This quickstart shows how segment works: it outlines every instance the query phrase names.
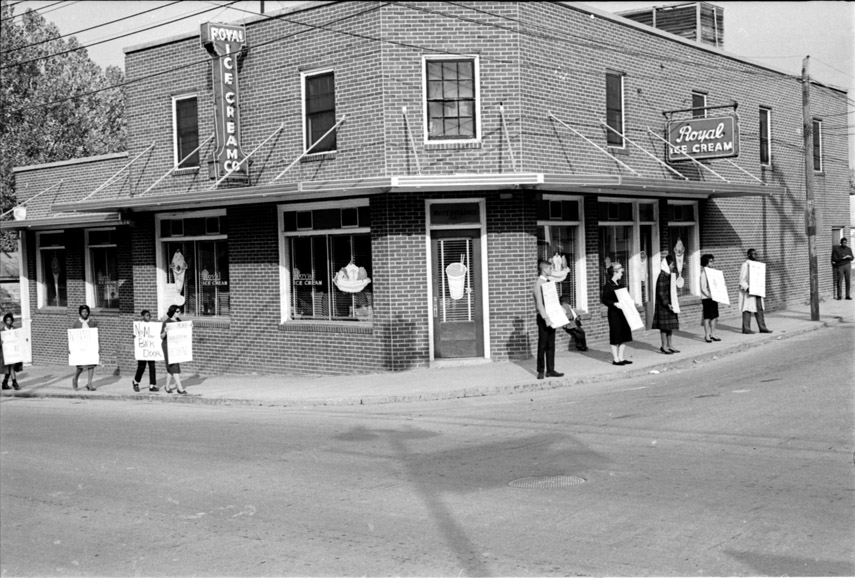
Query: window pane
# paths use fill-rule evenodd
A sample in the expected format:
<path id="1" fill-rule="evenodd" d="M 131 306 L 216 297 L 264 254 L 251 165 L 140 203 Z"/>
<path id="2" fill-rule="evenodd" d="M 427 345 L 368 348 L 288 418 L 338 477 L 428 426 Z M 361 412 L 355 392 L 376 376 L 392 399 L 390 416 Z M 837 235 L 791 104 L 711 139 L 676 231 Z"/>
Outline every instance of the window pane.
<path id="1" fill-rule="evenodd" d="M 300 237 L 292 239 L 293 314 L 295 319 L 304 318 L 311 318 L 324 319 L 328 318 L 330 309 L 328 297 L 329 291 L 326 237 Z"/>
<path id="2" fill-rule="evenodd" d="M 193 167 L 199 167 L 199 151 L 195 151 L 192 155 L 183 162 L 180 162 L 199 146 L 198 133 L 197 104 L 196 98 L 188 98 L 175 101 L 177 156 L 178 168 Z"/>
<path id="3" fill-rule="evenodd" d="M 692 232 L 693 226 L 669 226 L 669 233 L 670 244 L 669 251 L 675 256 L 678 280 L 678 296 L 691 295 L 691 282 L 694 278 L 695 273 L 692 269 L 689 257 L 694 250 L 691 246 Z M 680 283 L 678 279 L 682 279 L 683 288 L 679 287 Z"/>
<path id="4" fill-rule="evenodd" d="M 629 264 L 632 253 L 632 226 L 600 226 L 599 231 L 600 283 L 601 288 L 608 281 L 607 270 L 609 266 L 616 262 L 622 264 L 624 268 L 624 275 L 619 284 L 623 287 L 630 287 L 631 275 Z"/>
<path id="5" fill-rule="evenodd" d="M 821 123 L 817 121 L 813 121 L 813 146 L 814 166 L 814 170 L 818 172 L 822 171 L 821 144 L 822 135 L 821 130 Z"/>
<path id="6" fill-rule="evenodd" d="M 316 145 L 311 149 L 312 153 L 336 150 L 336 132 L 331 133 L 319 143 L 315 144 L 321 137 L 335 125 L 335 86 L 333 73 L 306 77 L 306 101 L 305 105 L 306 115 L 306 149 Z"/>
<path id="7" fill-rule="evenodd" d="M 459 61 L 447 61 L 427 63 L 427 84 L 428 134 L 429 138 L 474 138 L 476 131 L 475 119 L 476 115 L 475 102 L 474 62 L 469 59 Z"/>
<path id="8" fill-rule="evenodd" d="M 539 226 L 538 231 L 538 258 L 548 260 L 553 266 L 553 276 L 556 282 L 559 296 L 568 296 L 572 307 L 576 308 L 576 264 L 577 254 L 575 240 L 576 226 Z"/>
<path id="9" fill-rule="evenodd" d="M 200 290 L 199 301 L 200 307 L 197 314 L 204 316 L 226 315 L 230 314 L 230 302 L 228 258 L 226 241 L 197 241 L 197 247 L 199 270 L 199 284 Z"/>
<path id="10" fill-rule="evenodd" d="M 53 307 L 67 307 L 67 277 L 65 253 L 65 249 L 41 250 L 42 266 L 42 278 L 44 283 L 45 293 L 45 301 L 44 306 Z"/>
<path id="11" fill-rule="evenodd" d="M 607 144 L 615 146 L 623 146 L 623 138 L 618 135 L 623 133 L 622 86 L 622 76 L 615 74 L 607 74 L 606 93 L 606 109 L 607 125 L 615 130 L 607 130 Z"/>
<path id="12" fill-rule="evenodd" d="M 704 118 L 706 115 L 706 111 L 703 109 L 706 105 L 706 95 L 698 93 L 692 93 L 692 106 L 693 110 L 692 114 L 693 118 Z"/>
<path id="13" fill-rule="evenodd" d="M 194 246 L 193 242 L 168 242 L 164 244 L 167 284 L 165 291 L 166 307 L 175 304 L 179 306 L 179 314 L 195 314 L 197 302 L 196 295 L 196 281 L 194 271 L 195 263 Z M 182 296 L 184 300 L 183 305 L 178 305 Z"/>
<path id="14" fill-rule="evenodd" d="M 90 249 L 91 275 L 95 296 L 95 307 L 104 308 L 118 309 L 120 305 L 119 294 L 118 264 L 116 247 L 106 247 Z"/>
<path id="15" fill-rule="evenodd" d="M 769 111 L 761 108 L 760 113 L 760 162 L 764 165 L 768 165 L 770 161 L 769 148 L 770 131 L 769 120 Z"/>

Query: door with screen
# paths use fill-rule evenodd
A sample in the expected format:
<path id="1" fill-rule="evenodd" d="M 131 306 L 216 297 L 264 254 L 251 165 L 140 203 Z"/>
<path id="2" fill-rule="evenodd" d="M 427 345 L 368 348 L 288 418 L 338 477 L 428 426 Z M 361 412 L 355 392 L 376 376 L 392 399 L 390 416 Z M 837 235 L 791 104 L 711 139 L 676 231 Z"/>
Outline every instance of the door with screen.
<path id="1" fill-rule="evenodd" d="M 435 358 L 455 358 L 484 357 L 483 338 L 484 334 L 482 304 L 480 234 L 479 230 L 447 230 L 443 231 L 433 231 L 431 235 L 432 249 L 433 294 L 432 313 Z"/>

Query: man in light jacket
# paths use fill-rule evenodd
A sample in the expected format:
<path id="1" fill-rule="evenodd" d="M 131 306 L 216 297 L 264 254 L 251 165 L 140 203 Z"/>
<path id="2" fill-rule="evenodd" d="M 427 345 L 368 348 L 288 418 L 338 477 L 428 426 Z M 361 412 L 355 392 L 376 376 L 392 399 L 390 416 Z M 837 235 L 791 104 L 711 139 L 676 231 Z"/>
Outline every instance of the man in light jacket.
<path id="1" fill-rule="evenodd" d="M 741 266 L 739 278 L 739 299 L 738 303 L 742 316 L 742 334 L 752 334 L 755 332 L 750 329 L 752 312 L 755 315 L 760 333 L 773 333 L 765 325 L 763 298 L 749 293 L 749 261 L 757 261 L 757 254 L 754 248 L 747 250 L 747 259 Z"/>

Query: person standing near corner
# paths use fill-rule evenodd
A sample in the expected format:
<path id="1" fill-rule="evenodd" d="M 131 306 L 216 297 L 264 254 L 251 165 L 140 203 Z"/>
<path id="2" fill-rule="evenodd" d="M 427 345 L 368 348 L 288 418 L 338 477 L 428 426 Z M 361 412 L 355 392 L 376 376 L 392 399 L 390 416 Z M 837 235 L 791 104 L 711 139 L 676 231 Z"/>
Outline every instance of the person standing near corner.
<path id="1" fill-rule="evenodd" d="M 16 372 L 23 370 L 23 364 L 20 362 L 12 364 L 6 364 L 3 358 L 3 354 L 2 347 L 0 347 L 0 366 L 3 370 L 4 374 L 2 385 L 3 390 L 10 389 L 9 382 L 10 376 L 12 381 L 11 388 L 15 390 L 20 389 L 16 376 Z M 3 315 L 3 323 L 0 331 L 12 331 L 14 328 L 14 315 L 10 312 Z"/>
<path id="2" fill-rule="evenodd" d="M 140 390 L 139 385 L 147 365 L 149 372 L 149 382 L 150 384 L 149 391 L 155 392 L 160 391 L 156 384 L 155 364 L 154 360 L 138 360 L 137 369 L 132 384 L 134 392 L 139 392 Z M 145 309 L 140 312 L 142 322 L 147 323 L 151 321 L 151 315 L 149 310 Z"/>
<path id="3" fill-rule="evenodd" d="M 754 314 L 757 320 L 758 328 L 760 333 L 773 333 L 767 327 L 765 323 L 763 298 L 749 294 L 749 261 L 757 261 L 757 254 L 756 250 L 752 248 L 747 251 L 747 259 L 741 266 L 739 278 L 739 308 L 742 313 L 742 334 L 752 334 L 755 332 L 751 330 L 751 315 Z"/>
<path id="4" fill-rule="evenodd" d="M 172 304 L 167 311 L 167 317 L 163 322 L 160 335 L 162 340 L 162 347 L 167 370 L 167 377 L 165 385 L 165 389 L 166 393 L 171 393 L 174 391 L 170 387 L 170 380 L 174 379 L 179 394 L 187 394 L 181 383 L 180 376 L 181 369 L 179 363 L 170 363 L 168 355 L 168 337 L 167 324 L 174 323 L 180 321 L 180 318 L 173 318 L 178 310 L 178 306 Z M 157 392 L 157 389 L 152 390 Z"/>
<path id="5" fill-rule="evenodd" d="M 90 318 L 90 308 L 86 305 L 79 306 L 79 319 L 74 322 L 71 329 L 78 329 L 82 328 L 89 329 L 93 329 L 97 328 L 97 322 Z M 95 392 L 96 388 L 92 386 L 92 382 L 94 373 L 95 365 L 88 365 L 84 366 L 78 365 L 75 372 L 72 382 L 73 390 L 78 391 L 78 378 L 85 369 L 87 372 L 87 384 L 86 389 Z"/>
<path id="6" fill-rule="evenodd" d="M 601 291 L 601 303 L 607 307 L 607 316 L 609 327 L 609 341 L 614 365 L 627 365 L 633 362 L 624 359 L 626 343 L 633 340 L 630 326 L 622 310 L 622 306 L 615 292 L 621 288 L 620 281 L 623 275 L 623 266 L 619 263 L 612 263 L 607 270 L 607 281 Z"/>
<path id="7" fill-rule="evenodd" d="M 716 336 L 716 330 L 717 320 L 719 316 L 718 303 L 712 299 L 707 273 L 707 268 L 712 266 L 714 259 L 713 254 L 705 254 L 701 256 L 700 290 L 702 301 L 702 324 L 705 335 L 704 339 L 708 343 L 722 340 Z"/>
<path id="8" fill-rule="evenodd" d="M 671 291 L 672 275 L 676 270 L 676 261 L 674 255 L 668 254 L 662 261 L 660 273 L 656 283 L 655 292 L 655 305 L 653 322 L 651 328 L 660 330 L 661 353 L 666 354 L 679 353 L 679 350 L 674 349 L 672 343 L 672 331 L 679 329 L 679 319 L 671 299 Z"/>
<path id="9" fill-rule="evenodd" d="M 538 329 L 537 364 L 537 379 L 544 379 L 544 377 L 563 377 L 563 373 L 556 372 L 554 368 L 555 346 L 555 328 L 549 327 L 543 299 L 542 286 L 549 281 L 548 278 L 552 271 L 552 264 L 548 261 L 540 259 L 538 263 L 539 275 L 533 288 L 533 294 L 537 315 L 536 321 Z"/>
<path id="10" fill-rule="evenodd" d="M 846 238 L 842 236 L 839 246 L 833 247 L 832 251 L 831 260 L 833 271 L 833 285 L 836 296 L 836 301 L 842 299 L 843 285 L 845 280 L 845 300 L 851 300 L 851 265 L 853 258 L 853 254 L 852 249 L 847 246 L 848 243 Z"/>

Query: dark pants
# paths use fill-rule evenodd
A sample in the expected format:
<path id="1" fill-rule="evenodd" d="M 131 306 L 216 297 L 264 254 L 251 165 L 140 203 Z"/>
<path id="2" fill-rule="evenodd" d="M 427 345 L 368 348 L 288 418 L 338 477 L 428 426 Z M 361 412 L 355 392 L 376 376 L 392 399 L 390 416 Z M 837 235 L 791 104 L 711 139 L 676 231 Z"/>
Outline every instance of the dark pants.
<path id="1" fill-rule="evenodd" d="M 537 316 L 538 336 L 537 373 L 554 372 L 555 344 L 555 329 L 548 326 L 547 322 L 538 314 Z"/>
<path id="2" fill-rule="evenodd" d="M 765 322 L 764 311 L 762 307 L 758 304 L 757 312 L 754 314 L 757 320 L 757 324 L 760 331 L 768 331 Z M 752 312 L 743 311 L 742 314 L 742 331 L 750 331 Z"/>
<path id="3" fill-rule="evenodd" d="M 144 361 L 146 360 L 138 360 L 137 370 L 134 378 L 134 382 L 139 383 L 142 377 L 146 367 L 146 363 L 148 365 L 149 373 L 149 381 L 152 386 L 156 385 L 155 368 L 155 362 L 152 360 Z"/>
<path id="4" fill-rule="evenodd" d="M 587 350 L 586 336 L 584 329 L 578 326 L 573 327 L 565 326 L 565 332 L 571 336 L 575 342 L 576 349 L 582 351 Z"/>
<path id="5" fill-rule="evenodd" d="M 844 265 L 833 268 L 834 279 L 834 290 L 836 293 L 836 298 L 841 299 L 844 295 L 842 290 L 845 280 L 845 297 L 848 298 L 851 296 L 851 264 L 848 263 Z"/>

